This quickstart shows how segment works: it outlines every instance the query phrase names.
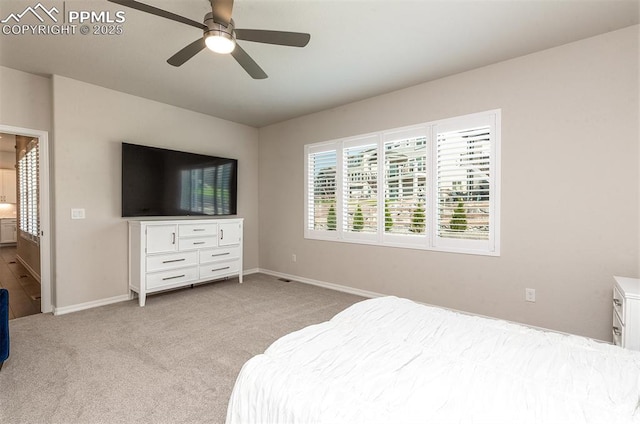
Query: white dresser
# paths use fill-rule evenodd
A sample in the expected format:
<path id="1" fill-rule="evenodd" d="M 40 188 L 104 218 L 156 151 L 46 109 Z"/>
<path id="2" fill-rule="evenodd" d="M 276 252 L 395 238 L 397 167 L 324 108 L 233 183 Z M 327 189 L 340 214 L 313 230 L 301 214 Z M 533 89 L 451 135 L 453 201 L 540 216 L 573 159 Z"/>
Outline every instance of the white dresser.
<path id="1" fill-rule="evenodd" d="M 129 221 L 129 290 L 138 294 L 140 306 L 144 306 L 147 294 L 237 275 L 242 284 L 243 219 L 200 219 L 194 220 L 149 221 Z"/>
<path id="2" fill-rule="evenodd" d="M 613 340 L 616 345 L 635 350 L 640 350 L 640 279 L 621 277 L 614 277 L 615 284 L 613 290 Z"/>

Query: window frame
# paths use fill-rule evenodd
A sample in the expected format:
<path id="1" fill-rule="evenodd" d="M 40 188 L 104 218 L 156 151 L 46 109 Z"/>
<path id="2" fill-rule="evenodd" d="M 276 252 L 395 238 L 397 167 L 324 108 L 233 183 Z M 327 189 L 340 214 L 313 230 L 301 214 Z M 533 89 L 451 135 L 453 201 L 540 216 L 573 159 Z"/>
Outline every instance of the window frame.
<path id="1" fill-rule="evenodd" d="M 365 134 L 305 145 L 304 152 L 304 238 L 314 240 L 321 240 L 436 251 L 491 256 L 500 256 L 500 205 L 501 159 L 500 155 L 501 135 L 501 108 L 487 111 L 427 122 Z M 490 131 L 489 182 L 489 230 L 487 240 L 478 240 L 443 238 L 438 235 L 438 182 L 437 178 L 438 144 L 438 133 L 472 128 L 475 126 L 488 126 Z M 385 231 L 385 188 L 386 143 L 420 137 L 426 137 L 425 184 L 425 232 L 420 234 L 393 234 Z M 344 157 L 347 148 L 369 144 L 376 143 L 377 171 L 376 187 L 377 191 L 377 229 L 375 233 L 361 233 L 345 230 L 345 194 L 346 186 Z M 312 154 L 336 151 L 336 230 L 317 230 L 310 227 L 310 187 L 309 158 Z"/>

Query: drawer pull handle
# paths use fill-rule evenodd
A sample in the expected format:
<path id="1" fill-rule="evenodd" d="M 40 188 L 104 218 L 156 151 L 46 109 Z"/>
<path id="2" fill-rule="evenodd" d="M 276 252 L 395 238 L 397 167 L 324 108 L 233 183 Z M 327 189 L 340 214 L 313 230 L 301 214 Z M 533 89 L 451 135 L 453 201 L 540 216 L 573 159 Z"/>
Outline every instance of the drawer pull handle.
<path id="1" fill-rule="evenodd" d="M 184 261 L 187 259 L 183 258 L 182 259 L 166 260 L 161 263 L 170 263 Z"/>
<path id="2" fill-rule="evenodd" d="M 613 333 L 617 336 L 621 336 L 621 331 L 618 327 L 614 326 L 613 327 Z"/>
<path id="3" fill-rule="evenodd" d="M 216 257 L 228 255 L 231 253 L 227 252 L 226 253 L 212 254 L 211 257 Z"/>
<path id="4" fill-rule="evenodd" d="M 203 241 L 199 242 L 193 242 L 193 245 L 197 245 L 204 244 L 206 243 Z"/>
<path id="5" fill-rule="evenodd" d="M 205 229 L 203 228 L 197 228 L 192 230 L 193 232 L 200 231 L 205 231 Z"/>
<path id="6" fill-rule="evenodd" d="M 617 306 L 622 306 L 622 302 L 618 299 L 614 298 L 613 301 L 613 303 Z"/>
<path id="7" fill-rule="evenodd" d="M 231 268 L 228 266 L 226 267 L 214 269 L 211 270 L 211 272 L 213 272 L 225 270 Z"/>
<path id="8" fill-rule="evenodd" d="M 183 274 L 181 275 L 179 275 L 170 277 L 166 277 L 162 279 L 163 281 L 168 280 L 180 278 L 185 277 L 185 275 Z"/>

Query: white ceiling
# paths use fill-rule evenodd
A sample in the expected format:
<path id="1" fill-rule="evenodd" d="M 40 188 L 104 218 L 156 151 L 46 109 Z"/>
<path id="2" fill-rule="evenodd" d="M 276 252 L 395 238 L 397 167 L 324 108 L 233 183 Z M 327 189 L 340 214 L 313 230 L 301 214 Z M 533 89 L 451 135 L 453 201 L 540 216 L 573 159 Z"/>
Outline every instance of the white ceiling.
<path id="1" fill-rule="evenodd" d="M 203 34 L 196 28 L 104 1 L 41 1 L 46 8 L 55 5 L 61 10 L 126 11 L 122 35 L 0 35 L 0 65 L 42 75 L 57 74 L 252 126 L 258 127 L 421 83 L 639 23 L 639 0 L 574 0 L 448 1 L 358 0 L 340 1 L 318 0 L 236 0 L 233 13 L 237 28 L 270 29 L 311 33 L 311 41 L 306 48 L 285 47 L 240 41 L 241 45 L 270 76 L 265 80 L 252 80 L 231 57 L 203 51 L 179 68 L 168 65 L 165 60 Z M 208 0 L 143 0 L 141 1 L 200 22 L 210 7 Z M 0 20 L 36 4 L 39 0 L 1 1 Z"/>

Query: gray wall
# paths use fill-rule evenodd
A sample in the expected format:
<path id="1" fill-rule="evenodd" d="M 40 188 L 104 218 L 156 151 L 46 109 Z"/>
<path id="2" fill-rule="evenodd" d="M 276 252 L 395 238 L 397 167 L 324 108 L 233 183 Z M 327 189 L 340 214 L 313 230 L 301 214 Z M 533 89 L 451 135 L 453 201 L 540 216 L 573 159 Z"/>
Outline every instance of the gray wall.
<path id="1" fill-rule="evenodd" d="M 51 79 L 0 66 L 0 124 L 18 127 L 51 132 L 52 107 L 51 98 Z"/>
<path id="2" fill-rule="evenodd" d="M 611 340 L 611 303 L 612 275 L 639 277 L 639 239 L 638 25 L 592 38 L 260 129 L 260 268 L 374 292 L 403 296 L 428 303 L 602 339 Z M 303 239 L 303 148 L 305 144 L 498 108 L 502 108 L 502 160 L 501 257 L 490 257 L 390 248 Z M 524 291 L 526 287 L 537 289 L 537 303 L 525 303 Z M 295 252 L 298 262 L 290 260 Z"/>
<path id="3" fill-rule="evenodd" d="M 56 252 L 56 279 L 57 296 L 55 304 L 59 308 L 128 294 L 127 277 L 127 221 L 121 217 L 121 141 L 239 159 L 238 216 L 245 218 L 244 268 L 258 268 L 258 133 L 257 129 L 59 76 L 53 76 L 53 99 L 55 144 L 53 148 L 55 191 L 54 197 L 56 238 L 54 248 Z M 86 220 L 71 220 L 70 208 L 86 208 Z"/>

